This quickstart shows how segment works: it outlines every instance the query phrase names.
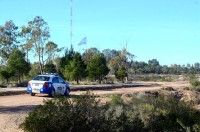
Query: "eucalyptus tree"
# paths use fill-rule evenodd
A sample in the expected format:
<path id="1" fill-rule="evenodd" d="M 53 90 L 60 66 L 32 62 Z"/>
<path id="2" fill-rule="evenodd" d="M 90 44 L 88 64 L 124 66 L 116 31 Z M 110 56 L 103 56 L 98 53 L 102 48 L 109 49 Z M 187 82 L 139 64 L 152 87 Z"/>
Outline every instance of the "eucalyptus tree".
<path id="1" fill-rule="evenodd" d="M 82 56 L 83 58 L 84 63 L 87 64 L 88 64 L 88 63 L 93 56 L 93 55 L 98 54 L 101 52 L 96 48 L 92 47 L 94 48 L 90 48 L 85 51 Z"/>
<path id="2" fill-rule="evenodd" d="M 128 70 L 128 64 L 129 64 L 128 62 L 133 60 L 134 55 L 129 52 L 128 52 L 125 48 L 121 50 L 119 55 L 118 55 L 114 57 L 110 60 L 108 65 L 111 70 L 111 74 L 115 74 L 115 72 L 117 72 L 120 66 L 123 66 L 126 70 L 127 72 Z"/>
<path id="3" fill-rule="evenodd" d="M 127 77 L 127 71 L 123 65 L 121 65 L 118 69 L 116 73 L 115 71 L 115 77 L 120 80 L 124 83 L 124 78 Z"/>
<path id="4" fill-rule="evenodd" d="M 1 26 L 0 27 L 0 56 L 2 60 L 1 59 L 1 64 L 6 64 L 9 57 L 9 56 L 14 48 L 18 46 L 16 45 L 20 42 L 17 41 L 18 33 L 18 28 L 14 23 L 12 20 L 5 22 L 5 25 Z"/>
<path id="5" fill-rule="evenodd" d="M 50 40 L 47 44 L 46 42 L 45 49 L 45 55 L 47 55 L 47 61 L 53 61 L 58 52 L 62 51 L 62 48 L 58 48 L 58 45 L 55 43 L 51 41 Z"/>
<path id="6" fill-rule="evenodd" d="M 34 38 L 32 38 L 32 34 L 31 29 L 30 27 L 23 26 L 22 25 L 21 30 L 19 34 L 21 38 L 21 42 L 24 43 L 22 45 L 22 49 L 25 50 L 26 54 L 26 60 L 28 63 L 29 57 L 29 52 L 32 48 L 33 46 Z"/>
<path id="7" fill-rule="evenodd" d="M 33 20 L 28 22 L 28 28 L 30 28 L 32 44 L 33 48 L 34 48 L 35 54 L 38 58 L 38 60 L 40 68 L 40 73 L 42 74 L 44 70 L 44 65 L 45 61 L 44 60 L 45 50 L 45 46 L 46 42 L 50 36 L 49 29 L 47 22 L 45 22 L 43 18 L 39 16 L 36 16 Z"/>
<path id="8" fill-rule="evenodd" d="M 104 55 L 106 59 L 107 63 L 113 58 L 120 55 L 121 53 L 121 51 L 118 51 L 114 49 L 104 49 L 102 52 Z"/>

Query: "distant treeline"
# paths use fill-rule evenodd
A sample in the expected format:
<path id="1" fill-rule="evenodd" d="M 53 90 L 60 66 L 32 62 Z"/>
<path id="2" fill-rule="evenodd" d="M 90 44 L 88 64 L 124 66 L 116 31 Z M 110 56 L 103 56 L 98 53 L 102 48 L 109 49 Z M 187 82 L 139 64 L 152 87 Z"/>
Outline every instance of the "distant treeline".
<path id="1" fill-rule="evenodd" d="M 157 74 L 174 74 L 178 75 L 183 74 L 199 74 L 200 72 L 200 63 L 197 62 L 193 64 L 182 65 L 174 64 L 169 66 L 165 65 L 160 65 L 158 60 L 154 59 L 150 60 L 149 59 L 148 63 L 142 61 L 140 62 L 136 61 L 132 61 L 128 62 L 128 64 L 129 70 L 135 74 L 150 74 L 148 73 Z"/>
<path id="2" fill-rule="evenodd" d="M 37 15 L 33 20 L 28 22 L 24 27 L 24 25 L 20 27 L 16 26 L 12 20 L 5 22 L 5 24 L 0 26 L 0 78 L 8 83 L 10 78 L 14 78 L 20 82 L 45 72 L 57 72 L 68 80 L 75 81 L 79 83 L 80 80 L 87 78 L 100 83 L 105 79 L 107 75 L 115 75 L 116 78 L 122 81 L 126 77 L 131 74 L 131 75 L 140 74 L 151 74 L 149 73 L 158 74 L 196 74 L 200 72 L 200 64 L 198 63 L 192 64 L 194 65 L 187 64 L 187 66 L 183 65 L 179 65 L 175 64 L 170 66 L 164 65 L 160 65 L 158 60 L 154 59 L 148 61 L 148 63 L 135 61 L 135 56 L 131 53 L 125 48 L 120 50 L 112 49 L 105 49 L 101 51 L 94 47 L 86 49 L 82 54 L 74 50 L 72 45 L 70 48 L 58 47 L 58 44 L 52 41 L 48 41 L 50 36 L 50 32 L 47 21 L 46 23 L 43 18 Z M 30 54 L 34 56 L 34 63 L 30 63 Z M 65 50 L 64 54 L 60 53 Z"/>

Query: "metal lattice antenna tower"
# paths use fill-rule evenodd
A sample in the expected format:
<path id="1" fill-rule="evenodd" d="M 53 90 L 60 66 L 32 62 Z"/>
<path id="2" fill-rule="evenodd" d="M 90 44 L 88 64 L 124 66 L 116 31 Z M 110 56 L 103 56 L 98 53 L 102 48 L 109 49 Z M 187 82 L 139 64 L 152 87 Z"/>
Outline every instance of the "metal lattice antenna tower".
<path id="1" fill-rule="evenodd" d="M 72 28 L 72 0 L 70 0 L 70 45 L 71 47 L 69 48 L 72 48 L 72 35 L 73 37 Z"/>

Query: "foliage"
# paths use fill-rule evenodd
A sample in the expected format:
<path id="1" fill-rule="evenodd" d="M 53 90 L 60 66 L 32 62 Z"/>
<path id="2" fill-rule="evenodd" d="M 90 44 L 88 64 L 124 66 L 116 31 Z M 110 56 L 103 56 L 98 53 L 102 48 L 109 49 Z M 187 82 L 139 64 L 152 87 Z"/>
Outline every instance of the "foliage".
<path id="1" fill-rule="evenodd" d="M 127 114 L 129 118 L 134 115 L 138 115 L 139 119 L 141 119 L 144 124 L 143 128 L 147 131 L 183 131 L 187 129 L 185 128 L 188 128 L 192 131 L 197 128 L 199 131 L 199 126 L 200 118 L 198 117 L 200 113 L 191 106 L 174 98 L 173 96 L 169 96 L 159 95 L 155 97 L 151 96 L 143 95 L 136 95 L 138 96 L 133 96 L 131 100 L 127 103 L 125 103 L 122 105 L 118 106 L 119 103 L 117 102 L 115 107 L 113 109 L 119 112 L 118 114 L 119 115 L 123 113 Z M 180 123 L 185 126 L 187 127 L 183 127 Z"/>
<path id="2" fill-rule="evenodd" d="M 44 67 L 44 71 L 47 72 L 56 73 L 57 72 L 56 67 L 52 61 L 48 61 L 45 65 Z"/>
<path id="3" fill-rule="evenodd" d="M 73 57 L 75 53 L 74 49 L 73 48 L 72 46 L 69 50 L 67 49 L 66 48 L 65 56 L 61 57 L 61 59 L 59 61 L 59 65 L 57 65 L 57 69 L 61 70 L 57 72 L 59 72 L 61 76 L 64 76 L 63 72 L 64 74 L 65 72 L 65 67 L 67 64 L 68 66 L 71 60 L 72 62 Z"/>
<path id="4" fill-rule="evenodd" d="M 31 68 L 29 63 L 25 61 L 25 54 L 20 51 L 20 50 L 16 48 L 16 50 L 15 48 L 11 54 L 10 54 L 8 62 L 8 67 L 17 74 L 18 78 L 18 82 L 21 83 L 21 78 L 23 75 L 24 74 L 28 74 L 28 72 L 29 72 Z"/>
<path id="5" fill-rule="evenodd" d="M 114 74 L 118 71 L 119 67 L 123 67 L 127 70 L 128 69 L 128 65 L 127 64 L 128 60 L 132 60 L 132 59 L 134 55 L 133 55 L 130 53 L 125 49 L 124 48 L 121 52 L 120 50 L 120 54 L 110 59 L 109 63 L 108 64 L 108 65 L 111 70 L 111 72 L 110 70 L 111 74 Z"/>
<path id="6" fill-rule="evenodd" d="M 16 47 L 26 53 L 26 62 L 29 62 L 30 51 L 32 50 L 38 58 L 38 62 L 39 67 L 37 66 L 41 75 L 45 69 L 49 71 L 53 67 L 53 71 L 57 71 L 63 78 L 64 74 L 66 65 L 74 65 L 75 64 L 70 64 L 75 54 L 73 47 L 66 51 L 65 55 L 63 57 L 59 57 L 55 58 L 61 50 L 61 48 L 58 48 L 58 45 L 52 41 L 48 41 L 50 34 L 48 24 L 41 16 L 37 16 L 31 21 L 29 21 L 27 26 L 21 26 L 21 30 L 19 32 L 18 26 L 16 26 L 12 20 L 5 22 L 5 24 L 0 26 L 0 54 L 1 66 L 6 66 L 10 55 Z M 97 54 L 104 54 L 105 61 L 107 62 L 103 65 L 107 65 L 110 69 L 109 74 L 118 75 L 117 71 L 118 72 L 125 68 L 127 75 L 127 77 L 136 75 L 137 74 L 171 74 L 175 75 L 188 74 L 200 74 L 200 63 L 196 62 L 193 64 L 182 65 L 174 64 L 169 66 L 165 65 L 161 65 L 157 59 L 151 59 L 147 62 L 143 62 L 133 61 L 134 55 L 128 52 L 126 48 L 121 49 L 123 50 L 108 49 L 104 49 L 101 53 L 97 48 L 93 47 L 86 50 L 81 56 L 85 64 L 88 65 L 91 59 Z M 101 82 L 105 75 L 99 78 L 92 75 L 94 71 L 90 71 L 89 77 L 94 80 L 98 80 Z M 193 87 L 198 89 L 200 88 L 198 80 L 190 80 L 190 82 L 193 86 Z M 38 75 L 38 70 L 32 66 L 30 72 L 31 76 Z M 172 79 L 166 79 L 161 77 L 157 80 L 165 81 L 169 81 Z M 146 81 L 150 80 L 154 80 L 153 78 L 146 77 L 142 79 Z"/>
<path id="7" fill-rule="evenodd" d="M 189 77 L 189 81 L 192 86 L 194 90 L 199 91 L 200 91 L 200 82 L 196 76 L 195 74 L 191 74 Z"/>
<path id="8" fill-rule="evenodd" d="M 104 49 L 102 52 L 104 55 L 106 59 L 107 63 L 113 58 L 120 55 L 121 53 L 121 51 L 118 51 L 114 49 L 110 50 L 112 49 Z"/>
<path id="9" fill-rule="evenodd" d="M 26 60 L 28 63 L 29 59 L 29 54 L 33 46 L 34 39 L 32 38 L 31 37 L 32 33 L 31 35 L 31 28 L 29 27 L 23 26 L 22 25 L 21 30 L 19 34 L 20 38 L 21 36 L 21 41 L 23 44 L 22 43 L 22 48 L 26 53 Z"/>
<path id="10" fill-rule="evenodd" d="M 31 65 L 31 70 L 29 72 L 29 76 L 32 78 L 39 74 L 40 74 L 39 65 L 39 63 L 35 62 L 32 64 Z"/>
<path id="11" fill-rule="evenodd" d="M 85 77 L 86 77 L 87 73 L 86 75 L 86 66 L 83 61 L 81 56 L 80 53 L 76 52 L 74 56 L 72 61 L 70 61 L 70 64 L 66 65 L 65 68 L 65 77 L 70 80 L 76 80 L 77 84 L 79 84 L 79 80 Z"/>
<path id="12" fill-rule="evenodd" d="M 5 79 L 7 84 L 9 83 L 9 77 L 10 79 L 13 75 L 14 76 L 15 73 L 7 67 L 3 67 L 5 68 L 1 68 L 0 73 L 0 77 L 3 79 Z"/>
<path id="13" fill-rule="evenodd" d="M 123 82 L 124 82 L 124 78 L 127 77 L 127 72 L 124 66 L 120 66 L 117 72 L 115 73 L 115 77 Z"/>
<path id="14" fill-rule="evenodd" d="M 0 26 L 0 55 L 2 59 L 3 60 L 1 60 L 3 64 L 6 64 L 7 60 L 8 60 L 9 56 L 14 48 L 15 48 L 17 43 L 18 43 L 17 39 L 18 35 L 18 27 L 14 24 L 12 20 L 8 21 L 7 21 L 4 26 Z"/>
<path id="15" fill-rule="evenodd" d="M 148 132 L 155 131 L 200 131 L 200 112 L 194 109 L 189 105 L 185 103 L 178 100 L 171 96 L 167 96 L 159 95 L 155 97 L 146 95 L 138 95 L 132 96 L 130 100 L 125 103 L 121 97 L 117 95 L 112 95 L 112 100 L 104 105 L 99 102 L 93 94 L 87 92 L 87 93 L 71 99 L 65 98 L 59 98 L 45 101 L 44 104 L 39 106 L 31 112 L 25 120 L 20 126 L 23 130 L 28 131 L 36 132 L 37 131 L 80 131 L 106 131 L 110 132 L 119 131 L 135 131 L 139 132 L 150 131 Z"/>
<path id="16" fill-rule="evenodd" d="M 128 68 L 134 71 L 135 74 L 147 74 L 151 73 L 156 74 L 171 74 L 175 75 L 188 74 L 195 74 L 200 73 L 200 64 L 198 63 L 193 63 L 195 64 L 191 66 L 188 64 L 187 66 L 183 65 L 182 66 L 180 65 L 174 64 L 170 66 L 164 65 L 163 66 L 159 64 L 159 62 L 155 59 L 151 59 L 153 60 L 149 60 L 147 64 L 146 62 L 130 61 L 128 63 Z"/>
<path id="17" fill-rule="evenodd" d="M 122 60 L 120 56 L 117 56 L 113 58 L 109 61 L 108 67 L 112 70 L 110 71 L 112 75 L 113 74 L 116 72 L 117 72 L 117 69 L 118 71 L 120 64 L 122 67 Z"/>
<path id="18" fill-rule="evenodd" d="M 106 64 L 106 60 L 103 54 L 97 54 L 93 55 L 93 56 L 89 62 L 87 66 L 88 75 L 91 79 L 98 80 L 100 84 L 101 82 L 105 77 L 108 74 L 109 70 Z"/>
<path id="19" fill-rule="evenodd" d="M 45 53 L 47 56 L 47 61 L 53 61 L 54 58 L 57 52 L 58 54 L 62 49 L 63 48 L 58 48 L 58 45 L 55 43 L 51 41 L 49 41 L 45 46 Z"/>
<path id="20" fill-rule="evenodd" d="M 126 115 L 117 116 L 113 117 L 116 113 L 107 105 L 101 105 L 99 101 L 94 98 L 96 97 L 88 92 L 86 94 L 82 95 L 75 99 L 71 100 L 67 98 L 61 98 L 50 100 L 46 100 L 43 105 L 38 106 L 36 109 L 29 113 L 25 120 L 20 126 L 23 130 L 28 131 L 38 131 L 42 132 L 49 131 L 82 131 L 86 132 L 95 131 L 115 131 L 126 130 L 130 131 L 131 130 L 142 130 L 142 124 L 141 120 L 137 117 L 138 118 L 133 118 L 129 121 Z M 123 126 L 122 124 L 127 124 Z"/>
<path id="21" fill-rule="evenodd" d="M 67 98 L 61 98 L 50 100 L 46 100 L 43 105 L 38 106 L 34 111 L 30 112 L 28 117 L 26 118 L 24 123 L 20 126 L 26 131 L 31 131 L 35 132 L 40 131 L 40 132 L 53 131 L 59 131 L 57 132 L 66 131 L 93 131 L 97 130 L 102 131 L 106 131 L 108 126 L 106 119 L 104 115 L 105 110 L 106 110 L 104 106 L 100 107 L 99 105 L 99 101 L 95 100 L 94 96 L 88 94 L 88 93 L 85 95 L 81 95 L 79 98 L 71 100 Z"/>
<path id="22" fill-rule="evenodd" d="M 123 104 L 123 100 L 120 95 L 115 94 L 111 96 L 111 100 L 110 103 L 116 105 L 122 105 Z"/>
<path id="23" fill-rule="evenodd" d="M 28 22 L 28 27 L 30 30 L 31 35 L 30 38 L 32 40 L 33 48 L 34 46 L 35 55 L 38 56 L 38 60 L 40 68 L 40 73 L 42 74 L 44 70 L 44 65 L 45 59 L 44 61 L 45 48 L 44 50 L 45 46 L 45 43 L 48 39 L 50 37 L 49 28 L 47 22 L 45 22 L 43 18 L 39 16 L 36 16 L 33 20 Z"/>
<path id="24" fill-rule="evenodd" d="M 95 54 L 100 54 L 100 51 L 96 48 L 90 48 L 88 49 L 84 52 L 82 56 L 83 58 L 84 63 L 87 65 L 91 59 Z"/>

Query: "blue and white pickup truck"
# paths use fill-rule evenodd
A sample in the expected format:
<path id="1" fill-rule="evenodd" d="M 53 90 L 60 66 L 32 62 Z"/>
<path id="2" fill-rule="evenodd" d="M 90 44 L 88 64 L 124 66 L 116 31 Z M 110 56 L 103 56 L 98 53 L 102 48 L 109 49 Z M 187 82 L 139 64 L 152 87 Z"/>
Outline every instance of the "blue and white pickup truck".
<path id="1" fill-rule="evenodd" d="M 52 97 L 56 96 L 55 95 L 55 94 L 59 94 L 69 96 L 70 90 L 70 88 L 69 83 L 65 82 L 60 76 L 53 74 L 46 74 L 42 75 L 39 75 L 35 77 L 31 80 L 28 82 L 27 91 L 27 92 L 31 94 L 31 96 L 35 96 L 35 94 L 47 94 Z"/>

